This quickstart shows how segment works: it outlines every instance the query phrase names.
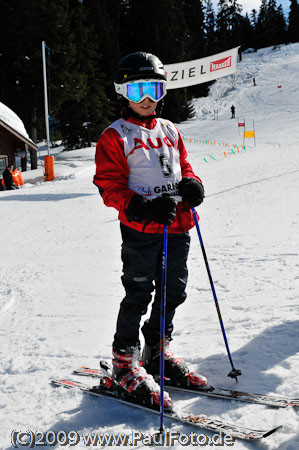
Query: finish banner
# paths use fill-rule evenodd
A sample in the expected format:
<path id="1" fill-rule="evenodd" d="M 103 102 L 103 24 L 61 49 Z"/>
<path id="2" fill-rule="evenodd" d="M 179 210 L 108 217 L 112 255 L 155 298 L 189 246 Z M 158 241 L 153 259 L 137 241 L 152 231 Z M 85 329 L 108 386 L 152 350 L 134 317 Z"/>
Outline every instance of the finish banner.
<path id="1" fill-rule="evenodd" d="M 235 73 L 237 70 L 237 63 L 238 47 L 232 49 L 207 57 L 186 62 L 177 63 L 166 65 L 164 67 L 167 74 L 167 90 L 191 86 L 203 83 L 228 75 Z"/>

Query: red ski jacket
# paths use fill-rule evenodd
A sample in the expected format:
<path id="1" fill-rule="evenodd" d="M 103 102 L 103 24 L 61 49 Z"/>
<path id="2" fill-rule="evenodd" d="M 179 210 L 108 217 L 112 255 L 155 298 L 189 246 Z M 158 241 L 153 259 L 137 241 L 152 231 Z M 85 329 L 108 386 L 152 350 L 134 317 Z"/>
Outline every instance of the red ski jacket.
<path id="1" fill-rule="evenodd" d="M 147 233 L 163 233 L 163 226 L 155 222 L 151 222 L 145 226 L 146 221 L 141 222 L 129 222 L 125 215 L 125 211 L 136 192 L 128 188 L 128 181 L 130 170 L 127 159 L 125 155 L 125 149 L 124 140 L 120 135 L 116 129 L 110 126 L 102 134 L 97 143 L 95 156 L 96 172 L 93 182 L 99 189 L 105 205 L 109 207 L 113 207 L 119 211 L 119 220 L 125 225 L 139 231 Z M 194 220 L 192 212 L 186 202 L 179 202 L 177 206 L 176 218 L 168 229 L 168 233 L 179 233 L 187 231 L 194 226 Z M 201 182 L 201 179 L 195 175 L 190 164 L 187 160 L 187 152 L 182 139 L 178 131 L 178 136 L 177 149 L 179 152 L 179 158 L 182 178 L 187 177 L 194 178 Z M 156 113 L 143 119 L 132 117 L 126 120 L 129 127 L 130 123 L 139 125 L 150 130 L 157 126 Z"/>

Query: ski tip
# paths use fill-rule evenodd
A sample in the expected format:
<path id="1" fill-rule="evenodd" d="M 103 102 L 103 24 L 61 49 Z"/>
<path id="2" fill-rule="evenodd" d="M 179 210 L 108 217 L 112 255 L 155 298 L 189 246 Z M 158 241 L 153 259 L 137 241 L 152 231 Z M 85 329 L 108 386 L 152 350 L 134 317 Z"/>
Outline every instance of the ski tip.
<path id="1" fill-rule="evenodd" d="M 263 435 L 263 438 L 265 438 L 269 436 L 279 430 L 283 428 L 283 426 L 281 425 L 274 428 L 275 429 L 270 430 Z"/>

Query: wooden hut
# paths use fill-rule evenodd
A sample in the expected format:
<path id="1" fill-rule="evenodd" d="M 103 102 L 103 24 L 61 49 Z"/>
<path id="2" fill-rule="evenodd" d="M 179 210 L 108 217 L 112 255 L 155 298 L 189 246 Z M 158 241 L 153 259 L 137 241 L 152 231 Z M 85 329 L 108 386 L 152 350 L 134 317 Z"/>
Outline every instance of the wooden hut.
<path id="1" fill-rule="evenodd" d="M 20 118 L 8 108 L 0 102 L 0 179 L 2 178 L 2 174 L 7 166 L 12 164 L 16 169 L 16 158 L 18 155 L 21 159 L 21 170 L 23 171 L 27 170 L 27 157 L 29 151 L 30 157 L 31 169 L 37 169 L 37 152 L 38 148 L 29 137 Z"/>

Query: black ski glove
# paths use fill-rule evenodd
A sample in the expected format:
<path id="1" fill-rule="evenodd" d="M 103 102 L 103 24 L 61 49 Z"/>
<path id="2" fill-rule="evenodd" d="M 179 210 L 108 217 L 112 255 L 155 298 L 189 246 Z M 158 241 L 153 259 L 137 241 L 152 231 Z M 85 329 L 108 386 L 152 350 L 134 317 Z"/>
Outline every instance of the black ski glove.
<path id="1" fill-rule="evenodd" d="M 167 225 L 171 225 L 176 216 L 176 203 L 174 199 L 167 194 L 163 194 L 163 195 L 152 200 L 147 200 L 146 197 L 136 194 L 131 200 L 125 212 L 126 217 L 129 222 L 134 221 L 140 222 L 144 220 L 153 221 L 158 223 Z"/>
<path id="2" fill-rule="evenodd" d="M 199 205 L 203 202 L 204 196 L 204 187 L 200 182 L 195 179 L 189 177 L 185 177 L 178 183 L 178 192 L 184 202 L 187 202 L 191 208 Z"/>

